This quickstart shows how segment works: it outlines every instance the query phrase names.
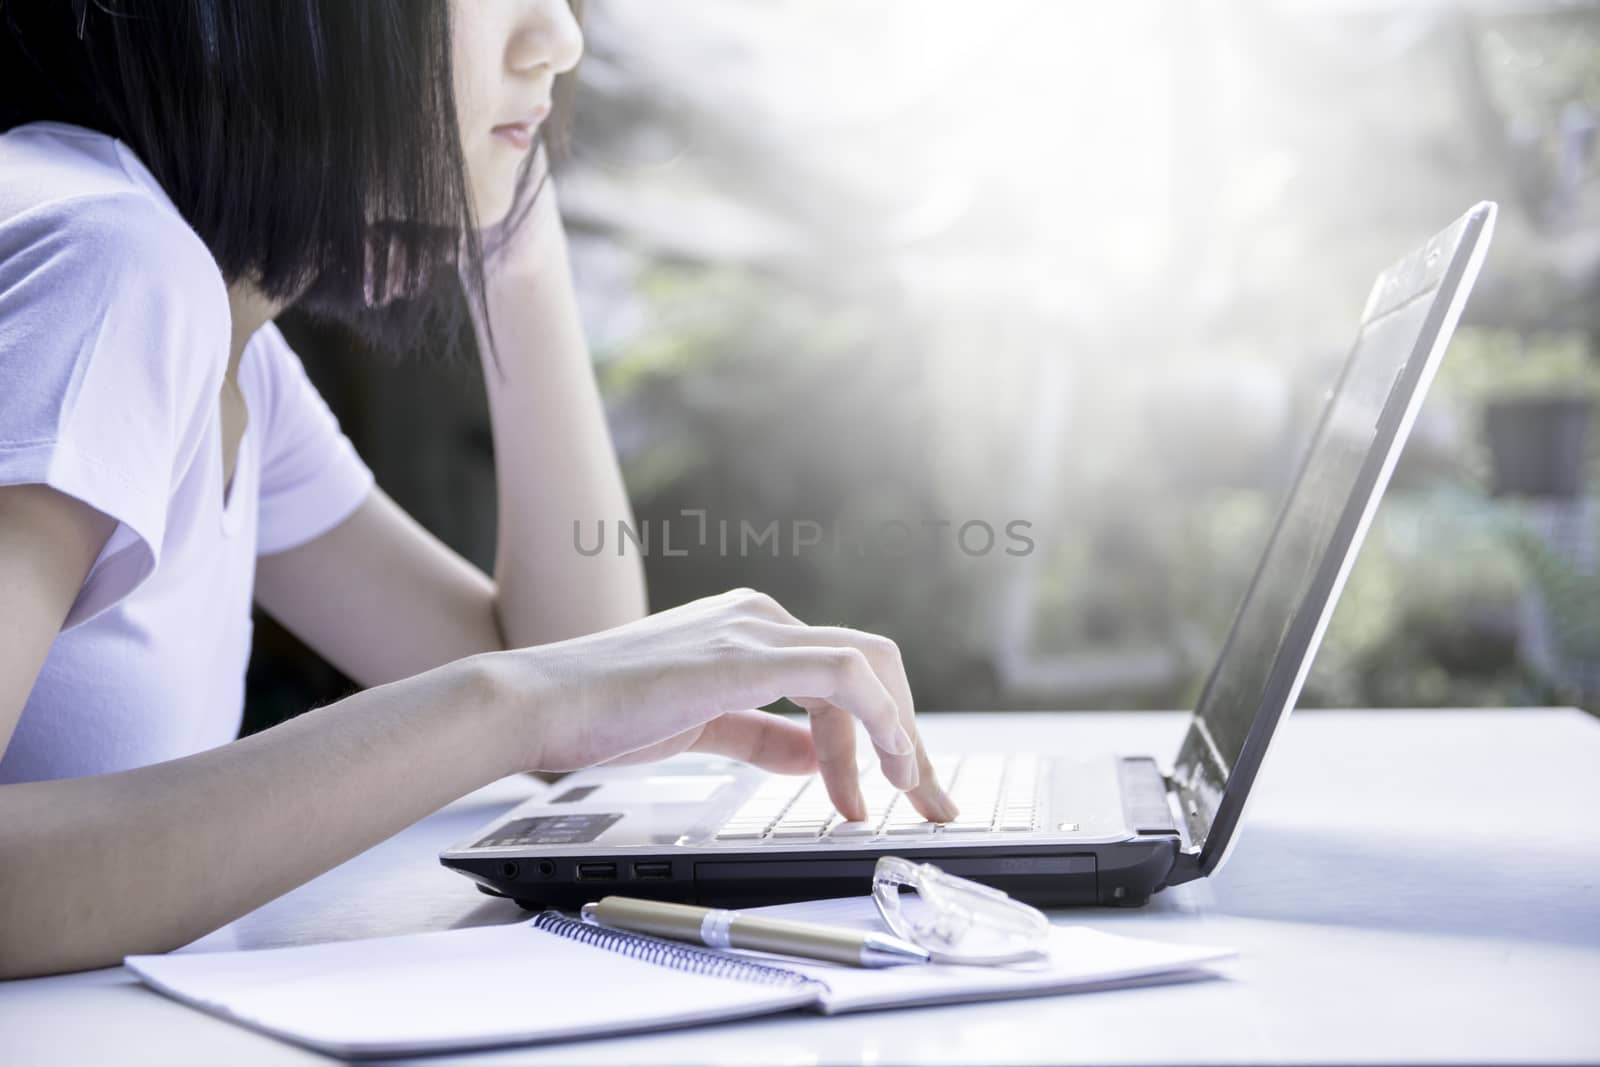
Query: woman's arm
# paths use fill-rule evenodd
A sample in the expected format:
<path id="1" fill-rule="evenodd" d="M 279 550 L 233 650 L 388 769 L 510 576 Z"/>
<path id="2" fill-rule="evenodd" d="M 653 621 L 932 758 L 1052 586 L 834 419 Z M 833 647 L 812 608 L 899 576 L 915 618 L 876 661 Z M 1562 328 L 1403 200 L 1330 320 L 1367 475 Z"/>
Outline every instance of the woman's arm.
<path id="1" fill-rule="evenodd" d="M 342 525 L 301 547 L 260 558 L 255 596 L 265 609 L 351 677 L 365 685 L 382 684 L 476 652 L 546 643 L 634 621 L 647 613 L 642 563 L 636 554 L 583 556 L 574 548 L 573 523 L 603 521 L 611 531 L 632 517 L 580 324 L 553 184 L 547 184 L 515 243 L 493 266 L 486 299 L 500 356 L 496 367 L 479 326 L 495 445 L 498 500 L 497 557 L 493 581 L 426 531 L 378 490 Z"/>
<path id="2" fill-rule="evenodd" d="M 617 522 L 633 520 L 579 317 L 554 181 L 546 180 L 524 225 L 488 269 L 487 313 L 498 348 L 498 364 L 491 356 L 482 322 L 478 329 L 491 410 L 499 491 L 495 613 L 509 647 L 539 644 L 608 628 L 642 617 L 647 611 L 643 566 L 636 552 L 621 557 L 614 551 L 585 556 L 575 549 L 574 524 L 581 522 L 592 540 L 596 521 L 615 531 Z"/>
<path id="3" fill-rule="evenodd" d="M 459 658 L 505 647 L 495 615 L 496 591 L 494 581 L 431 534 L 379 489 L 374 489 L 354 513 L 337 526 L 304 545 L 257 559 L 255 599 L 266 611 L 362 686 L 380 685 L 419 673 Z"/>
<path id="4" fill-rule="evenodd" d="M 348 858 L 474 787 L 518 770 L 558 770 L 690 749 L 731 755 L 784 773 L 820 770 L 837 807 L 854 818 L 865 816 L 856 776 L 855 719 L 865 724 L 884 772 L 930 818 L 950 818 L 955 812 L 935 783 L 916 737 L 905 679 L 893 643 L 866 633 L 800 624 L 769 598 L 741 590 L 672 609 L 609 631 L 534 648 L 475 656 L 354 696 L 242 740 L 185 758 L 114 774 L 0 786 L 0 979 L 113 964 L 129 953 L 165 951 L 206 933 Z M 51 643 L 107 533 L 108 519 L 77 501 L 39 487 L 0 487 L 0 593 L 5 593 L 7 635 L 0 654 L 0 742 L 8 742 Z M 789 695 L 811 711 L 810 728 L 750 709 Z"/>
<path id="5" fill-rule="evenodd" d="M 0 786 L 0 978 L 113 964 L 129 953 L 174 948 L 230 920 L 379 841 L 457 796 L 516 769 L 526 751 L 494 740 L 519 736 L 479 661 L 470 662 L 369 691 L 256 736 L 187 758 L 117 774 Z M 7 605 L 0 654 L 0 752 L 7 746 L 49 648 L 113 524 L 102 514 L 50 488 L 27 485 L 0 487 L 0 603 Z"/>
<path id="6" fill-rule="evenodd" d="M 468 661 L 350 697 L 261 733 L 196 755 L 116 774 L 0 786 L 0 978 L 115 965 L 127 954 L 166 951 L 201 936 L 355 855 L 466 792 L 516 770 L 515 746 L 489 743 L 514 734 L 486 679 Z"/>

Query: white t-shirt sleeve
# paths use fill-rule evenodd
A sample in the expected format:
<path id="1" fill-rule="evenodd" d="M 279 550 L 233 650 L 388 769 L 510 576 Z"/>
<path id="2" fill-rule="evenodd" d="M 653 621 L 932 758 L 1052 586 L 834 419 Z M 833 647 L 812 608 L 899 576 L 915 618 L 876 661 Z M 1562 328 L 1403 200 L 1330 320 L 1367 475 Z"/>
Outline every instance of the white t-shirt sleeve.
<path id="1" fill-rule="evenodd" d="M 262 555 L 285 551 L 310 541 L 336 526 L 356 510 L 372 491 L 375 479 L 340 428 L 333 414 L 308 378 L 299 359 L 275 325 L 269 322 L 251 340 L 257 359 L 265 410 L 249 414 L 254 426 L 261 431 L 260 499 L 257 552 Z"/>
<path id="2" fill-rule="evenodd" d="M 61 199 L 0 220 L 0 484 L 45 484 L 94 508 L 117 522 L 63 626 L 75 626 L 122 599 L 153 572 L 159 559 L 173 487 L 203 441 L 202 404 L 214 403 L 225 368 L 230 330 L 225 285 L 204 245 L 180 219 L 142 195 L 114 193 Z"/>

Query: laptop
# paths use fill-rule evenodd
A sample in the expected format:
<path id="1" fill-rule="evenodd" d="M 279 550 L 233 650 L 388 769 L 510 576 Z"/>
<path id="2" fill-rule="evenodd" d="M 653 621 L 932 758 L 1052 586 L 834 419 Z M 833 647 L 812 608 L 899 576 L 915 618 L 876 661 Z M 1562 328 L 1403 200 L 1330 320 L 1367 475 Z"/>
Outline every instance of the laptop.
<path id="1" fill-rule="evenodd" d="M 723 757 L 684 755 L 652 765 L 589 769 L 571 774 L 442 853 L 441 862 L 472 879 L 487 893 L 513 898 L 525 907 L 573 907 L 611 893 L 734 907 L 867 893 L 877 857 L 892 853 L 979 880 L 1039 906 L 1144 904 L 1153 892 L 1215 872 L 1236 844 L 1248 795 L 1277 728 L 1294 704 L 1357 552 L 1481 266 L 1492 232 L 1497 206 L 1485 201 L 1378 276 L 1368 298 L 1355 341 L 1176 753 L 1088 758 L 1032 752 L 932 752 L 935 768 L 961 810 L 957 822 L 925 823 L 873 764 L 861 772 L 870 818 L 845 824 L 829 803 L 819 776 L 778 776 Z"/>

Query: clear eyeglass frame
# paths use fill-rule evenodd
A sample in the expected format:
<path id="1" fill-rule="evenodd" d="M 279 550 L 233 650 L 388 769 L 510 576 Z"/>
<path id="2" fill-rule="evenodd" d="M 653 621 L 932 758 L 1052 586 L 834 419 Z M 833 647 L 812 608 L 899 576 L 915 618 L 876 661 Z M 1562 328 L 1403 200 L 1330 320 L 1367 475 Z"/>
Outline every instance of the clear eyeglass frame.
<path id="1" fill-rule="evenodd" d="M 886 855 L 878 859 L 873 876 L 872 896 L 881 917 L 895 935 L 930 952 L 933 962 L 979 965 L 1002 965 L 1033 961 L 1045 957 L 1050 924 L 1044 913 L 991 887 L 947 873 L 933 864 L 912 862 L 901 857 Z M 902 893 L 903 886 L 914 892 Z"/>

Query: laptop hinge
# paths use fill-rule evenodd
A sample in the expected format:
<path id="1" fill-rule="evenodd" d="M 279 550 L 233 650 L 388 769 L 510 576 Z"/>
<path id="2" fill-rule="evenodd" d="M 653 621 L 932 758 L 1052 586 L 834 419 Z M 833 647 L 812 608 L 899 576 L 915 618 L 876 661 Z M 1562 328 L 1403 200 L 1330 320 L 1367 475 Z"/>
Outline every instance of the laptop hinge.
<path id="1" fill-rule="evenodd" d="M 1188 833 L 1187 802 L 1172 777 L 1161 774 L 1155 760 L 1146 757 L 1131 757 L 1120 760 L 1119 773 L 1124 814 L 1135 833 L 1143 836 L 1168 835 L 1177 838 L 1178 849 L 1165 883 L 1170 886 L 1199 877 L 1199 850 L 1193 846 Z"/>
<path id="2" fill-rule="evenodd" d="M 1155 760 L 1148 757 L 1124 757 L 1119 762 L 1119 782 L 1124 816 L 1132 830 L 1138 835 L 1180 835 L 1181 823 L 1176 821 L 1168 799 L 1166 779 L 1160 772 Z"/>
<path id="3" fill-rule="evenodd" d="M 1200 878 L 1199 859 L 1201 848 L 1191 840 L 1189 814 L 1194 808 L 1194 801 L 1186 788 L 1171 776 L 1163 776 L 1166 787 L 1166 799 L 1173 812 L 1180 838 L 1180 848 L 1174 859 L 1174 865 L 1167 878 L 1166 885 L 1174 885 Z"/>
<path id="4" fill-rule="evenodd" d="M 1177 853 L 1165 882 L 1168 887 L 1198 879 L 1201 875 L 1198 850 L 1186 846 Z"/>

